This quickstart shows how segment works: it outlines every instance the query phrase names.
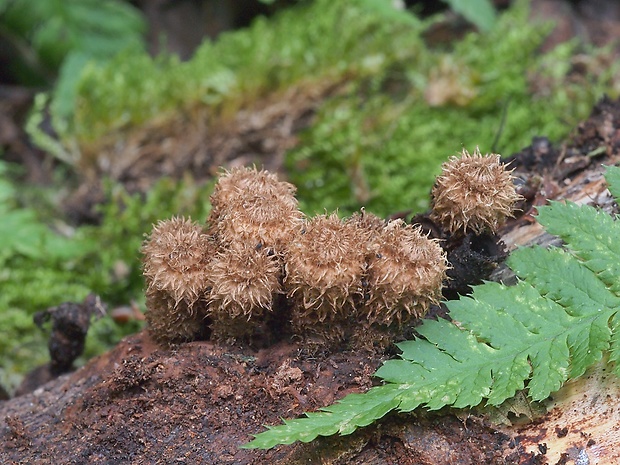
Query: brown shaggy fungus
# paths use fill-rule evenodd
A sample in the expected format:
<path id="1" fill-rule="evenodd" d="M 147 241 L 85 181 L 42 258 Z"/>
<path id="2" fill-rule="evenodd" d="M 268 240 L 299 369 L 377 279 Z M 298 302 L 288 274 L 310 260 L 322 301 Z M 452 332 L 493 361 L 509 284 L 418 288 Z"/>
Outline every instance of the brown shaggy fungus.
<path id="1" fill-rule="evenodd" d="M 210 315 L 212 319 L 212 337 L 219 340 L 234 339 L 251 336 L 263 322 L 265 313 L 272 310 L 274 296 L 282 292 L 281 285 L 282 268 L 277 256 L 266 248 L 242 243 L 235 243 L 231 247 L 220 250 L 209 264 L 209 279 L 213 284 L 209 300 Z"/>
<path id="2" fill-rule="evenodd" d="M 370 245 L 366 278 L 367 286 L 367 297 L 363 312 L 370 324 L 390 325 L 396 322 L 399 326 L 412 318 L 420 318 L 425 314 L 431 304 L 438 301 L 441 295 L 441 286 L 444 279 L 447 264 L 443 250 L 437 242 L 426 237 L 416 228 L 406 224 L 401 220 L 395 220 L 388 223 L 374 238 Z"/>
<path id="3" fill-rule="evenodd" d="M 469 231 L 479 235 L 485 232 L 495 233 L 507 216 L 511 216 L 515 204 L 520 198 L 515 189 L 511 173 L 500 160 L 500 154 L 482 155 L 477 147 L 472 156 L 464 149 L 460 158 L 454 157 L 442 165 L 443 169 L 432 190 L 433 203 L 431 215 L 431 219 L 452 234 L 465 234 Z"/>
<path id="4" fill-rule="evenodd" d="M 318 334 L 327 341 L 335 341 L 343 338 L 343 323 L 354 314 L 356 303 L 360 301 L 362 296 L 362 281 L 366 266 L 366 232 L 351 222 L 342 222 L 336 214 L 316 216 L 307 222 L 303 231 L 295 237 L 289 245 L 286 256 L 285 275 L 284 285 L 293 303 L 292 314 L 292 328 L 298 335 L 306 332 Z"/>
<path id="5" fill-rule="evenodd" d="M 206 329 L 207 302 L 202 297 L 191 304 L 184 300 L 176 302 L 168 293 L 147 288 L 146 295 L 146 305 L 147 311 L 145 315 L 148 331 L 154 341 L 164 347 L 173 344 L 195 340 L 205 333 Z"/>
<path id="6" fill-rule="evenodd" d="M 361 229 L 367 236 L 368 241 L 369 240 L 383 229 L 386 224 L 385 220 L 371 213 L 366 212 L 363 208 L 360 212 L 354 214 L 346 220 L 346 222 L 352 224 L 357 228 Z"/>
<path id="7" fill-rule="evenodd" d="M 301 227 L 303 215 L 298 209 L 298 204 L 294 194 L 296 189 L 291 183 L 278 181 L 277 176 L 264 170 L 258 171 L 254 168 L 238 168 L 223 174 L 216 185 L 211 198 L 212 210 L 208 220 L 210 230 L 222 244 L 230 244 L 236 242 L 246 242 L 254 246 L 260 245 L 280 252 L 289 240 L 292 233 Z"/>
<path id="8" fill-rule="evenodd" d="M 157 223 L 143 246 L 143 271 L 146 282 L 147 312 L 145 316 L 151 334 L 155 340 L 164 344 L 193 339 L 199 331 L 205 315 L 204 295 L 210 284 L 205 272 L 214 246 L 203 231 L 202 227 L 188 219 L 180 218 L 174 218 Z"/>

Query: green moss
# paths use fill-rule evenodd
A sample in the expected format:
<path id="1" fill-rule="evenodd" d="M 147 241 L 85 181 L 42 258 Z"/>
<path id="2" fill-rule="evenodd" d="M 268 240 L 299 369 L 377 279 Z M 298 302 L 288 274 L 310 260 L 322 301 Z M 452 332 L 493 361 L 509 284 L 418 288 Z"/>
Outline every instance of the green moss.
<path id="1" fill-rule="evenodd" d="M 566 135 L 578 121 L 586 117 L 594 104 L 604 93 L 612 91 L 611 74 L 607 71 L 597 76 L 588 74 L 581 80 L 572 81 L 567 78 L 572 57 L 576 54 L 576 44 L 566 44 L 545 55 L 536 53 L 549 28 L 530 22 L 525 5 L 521 4 L 500 17 L 497 26 L 487 34 L 469 34 L 451 50 L 425 50 L 407 63 L 386 68 L 369 80 L 358 81 L 347 94 L 331 100 L 323 105 L 313 126 L 304 134 L 298 147 L 290 152 L 287 163 L 292 182 L 298 185 L 302 208 L 309 212 L 338 209 L 345 215 L 363 206 L 381 216 L 404 210 L 422 211 L 428 207 L 430 187 L 441 163 L 464 147 L 471 151 L 478 145 L 484 153 L 491 151 L 497 138 L 496 151 L 507 156 L 530 144 L 532 136 L 543 135 L 557 141 Z M 454 83 L 453 94 L 444 95 L 445 102 L 433 106 L 429 105 L 432 81 L 442 78 Z M 603 52 L 589 51 L 592 58 Z M 503 111 L 507 116 L 502 126 Z"/>
<path id="2" fill-rule="evenodd" d="M 372 74 L 385 63 L 410 58 L 422 44 L 419 35 L 421 23 L 407 13 L 403 13 L 404 21 L 394 21 L 392 9 L 363 8 L 364 2 L 316 0 L 281 12 L 271 19 L 258 18 L 250 28 L 224 34 L 215 42 L 206 41 L 191 60 L 183 63 L 173 56 L 164 56 L 152 59 L 144 52 L 126 51 L 108 63 L 90 62 L 81 74 L 77 90 L 77 104 L 71 116 L 53 114 L 53 123 L 66 149 L 78 156 L 80 144 L 95 141 L 114 132 L 149 121 L 170 118 L 179 111 L 190 111 L 198 105 L 206 105 L 213 109 L 214 114 L 232 115 L 239 108 L 272 91 L 296 84 L 310 85 L 314 81 L 338 81 L 344 78 Z"/>
<path id="3" fill-rule="evenodd" d="M 241 108 L 250 109 L 257 99 L 294 87 L 300 91 L 347 81 L 347 90 L 321 104 L 315 121 L 286 159 L 291 180 L 298 185 L 301 205 L 308 213 L 338 208 L 345 214 L 364 206 L 382 216 L 401 210 L 423 211 L 428 205 L 428 189 L 442 162 L 465 147 L 510 154 L 529 144 L 533 136 L 544 135 L 556 141 L 567 134 L 605 92 L 613 93 L 611 79 L 616 66 L 604 72 L 587 74 L 579 81 L 570 77 L 570 64 L 577 51 L 575 44 L 566 44 L 543 56 L 537 52 L 551 26 L 530 21 L 527 2 L 520 2 L 498 18 L 494 27 L 484 34 L 471 33 L 448 47 L 428 48 L 421 35 L 435 19 L 423 23 L 407 12 L 387 8 L 372 0 L 354 2 L 318 0 L 287 9 L 270 19 L 258 18 L 250 28 L 222 35 L 216 42 L 206 41 L 187 63 L 170 56 L 152 59 L 143 53 L 126 52 L 107 65 L 91 63 L 81 75 L 78 91 L 78 104 L 68 120 L 52 114 L 62 144 L 55 149 L 64 159 L 78 161 L 81 148 L 89 147 L 88 153 L 97 153 L 97 143 L 122 140 L 142 126 L 156 127 L 207 107 L 213 124 L 221 123 Z M 589 51 L 588 56 L 595 57 L 602 52 Z M 445 85 L 433 87 L 442 79 Z"/>

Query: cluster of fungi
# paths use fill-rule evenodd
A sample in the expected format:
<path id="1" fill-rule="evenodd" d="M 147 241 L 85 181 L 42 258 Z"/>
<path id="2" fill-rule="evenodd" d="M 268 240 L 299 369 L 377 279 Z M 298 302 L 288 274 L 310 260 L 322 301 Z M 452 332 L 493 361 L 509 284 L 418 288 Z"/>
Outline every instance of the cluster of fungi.
<path id="1" fill-rule="evenodd" d="M 211 197 L 212 208 L 205 225 L 181 217 L 164 220 L 155 225 L 143 247 L 148 329 L 154 340 L 163 346 L 199 339 L 272 343 L 287 337 L 331 347 L 344 343 L 359 347 L 367 345 L 374 339 L 387 340 L 401 333 L 404 327 L 425 315 L 431 305 L 438 302 L 449 265 L 440 240 L 431 238 L 418 227 L 399 220 L 386 221 L 363 211 L 345 219 L 326 214 L 308 218 L 299 210 L 294 185 L 278 180 L 275 174 L 253 168 L 236 168 L 221 175 Z M 495 154 L 482 156 L 478 150 L 471 156 L 464 150 L 462 155 L 445 163 L 433 189 L 433 207 L 430 218 L 452 237 L 463 237 L 469 233 L 479 234 L 494 233 L 518 200 L 510 173 Z"/>

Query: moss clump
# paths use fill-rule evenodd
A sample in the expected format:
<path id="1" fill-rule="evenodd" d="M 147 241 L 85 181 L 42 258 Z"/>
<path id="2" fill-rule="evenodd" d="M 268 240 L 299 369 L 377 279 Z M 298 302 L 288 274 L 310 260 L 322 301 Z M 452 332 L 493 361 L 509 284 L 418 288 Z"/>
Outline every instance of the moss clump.
<path id="1" fill-rule="evenodd" d="M 375 58 L 380 65 L 372 76 L 354 80 L 346 91 L 325 101 L 318 111 L 312 126 L 301 135 L 300 143 L 288 153 L 286 161 L 290 181 L 297 186 L 301 209 L 309 213 L 337 209 L 347 216 L 362 206 L 382 216 L 405 210 L 424 211 L 429 207 L 429 191 L 442 163 L 453 153 L 455 140 L 464 147 L 487 146 L 500 153 L 513 153 L 530 144 L 532 137 L 543 135 L 555 141 L 565 137 L 578 122 L 587 117 L 594 103 L 606 93 L 617 95 L 613 76 L 618 71 L 590 69 L 578 80 L 571 71 L 571 64 L 580 53 L 574 43 L 565 44 L 543 55 L 538 51 L 551 27 L 532 21 L 525 2 L 515 2 L 514 6 L 500 15 L 494 28 L 485 34 L 471 33 L 448 47 L 425 47 L 417 35 L 406 48 L 414 53 L 402 61 L 391 59 L 392 46 Z M 588 50 L 591 55 L 603 55 L 603 51 Z"/>
<path id="2" fill-rule="evenodd" d="M 128 128 L 176 117 L 179 109 L 191 113 L 198 106 L 212 107 L 215 117 L 232 115 L 240 108 L 272 92 L 294 85 L 315 87 L 310 82 L 324 80 L 336 82 L 353 75 L 368 75 L 373 73 L 387 52 L 392 57 L 410 57 L 413 51 L 407 48 L 418 33 L 421 23 L 407 13 L 403 14 L 408 21 L 394 22 L 392 16 L 377 14 L 376 10 L 360 4 L 340 1 L 319 0 L 280 12 L 273 19 L 257 18 L 249 28 L 221 35 L 216 42 L 205 41 L 190 61 L 181 63 L 177 57 L 164 56 L 153 59 L 144 52 L 130 51 L 103 65 L 90 64 L 81 74 L 77 91 L 78 99 L 72 115 L 67 119 L 55 114 L 54 124 L 67 151 L 71 151 L 71 141 L 76 141 L 81 148 L 113 133 L 124 132 Z M 73 152 L 72 156 L 79 158 L 81 154 Z M 390 51 L 389 43 L 396 46 Z"/>

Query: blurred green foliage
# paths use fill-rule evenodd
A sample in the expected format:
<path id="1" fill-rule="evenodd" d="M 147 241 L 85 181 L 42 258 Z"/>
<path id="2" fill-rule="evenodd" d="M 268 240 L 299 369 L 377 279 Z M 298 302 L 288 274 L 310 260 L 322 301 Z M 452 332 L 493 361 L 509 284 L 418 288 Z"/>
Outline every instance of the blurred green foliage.
<path id="1" fill-rule="evenodd" d="M 67 299 L 82 300 L 88 293 L 88 288 L 79 282 L 80 277 L 73 272 L 76 258 L 84 252 L 83 244 L 74 242 L 55 233 L 38 219 L 37 211 L 19 204 L 16 187 L 10 182 L 11 174 L 8 164 L 2 163 L 0 167 L 0 243 L 0 353 L 4 355 L 0 360 L 0 383 L 13 386 L 19 381 L 18 374 L 47 360 L 47 347 L 43 335 L 35 329 L 32 316 L 35 311 L 57 304 Z"/>
<path id="2" fill-rule="evenodd" d="M 74 113 L 65 119 L 64 115 L 52 114 L 54 125 L 66 146 L 83 144 L 132 125 L 140 125 L 146 121 L 174 116 L 181 109 L 193 109 L 197 104 L 211 107 L 215 116 L 233 116 L 236 110 L 271 92 L 284 89 L 288 86 L 338 80 L 374 74 L 379 70 L 373 56 L 383 56 L 390 61 L 404 61 L 414 52 L 408 45 L 419 41 L 420 22 L 406 12 L 408 22 L 394 22 L 349 2 L 317 0 L 281 12 L 271 19 L 258 17 L 249 28 L 222 34 L 216 42 L 204 41 L 191 60 L 182 63 L 176 56 L 161 56 L 153 59 L 145 53 L 128 51 L 107 64 L 92 63 L 82 72 L 78 85 L 78 99 Z"/>
<path id="3" fill-rule="evenodd" d="M 0 384 L 14 388 L 23 374 L 37 365 L 48 361 L 46 334 L 35 326 L 32 318 L 35 312 L 69 301 L 80 302 L 91 292 L 96 292 L 108 305 L 128 305 L 132 300 L 143 307 L 140 247 L 144 236 L 159 219 L 178 214 L 204 220 L 210 209 L 208 199 L 213 185 L 199 185 L 189 178 L 179 182 L 162 178 L 146 196 L 129 194 L 120 186 L 108 183 L 106 189 L 107 200 L 101 207 L 102 220 L 100 225 L 82 226 L 72 231 L 69 238 L 53 230 L 32 208 L 19 205 L 17 188 L 10 181 L 9 165 L 3 162 L 0 165 L 0 214 L 3 220 L 0 226 L 0 354 Z M 93 322 L 82 361 L 107 349 L 125 335 L 137 331 L 142 324 L 135 321 L 125 325 L 118 325 L 108 316 Z"/>
<path id="4" fill-rule="evenodd" d="M 142 34 L 146 25 L 141 13 L 126 1 L 114 0 L 0 0 L 0 41 L 13 49 L 12 58 L 9 68 L 17 82 L 28 85 L 49 86 L 54 85 L 54 112 L 64 116 L 73 109 L 77 81 L 83 66 L 90 60 L 102 62 L 128 48 L 139 49 L 143 48 Z"/>
<path id="5" fill-rule="evenodd" d="M 358 2 L 315 0 L 282 11 L 270 19 L 258 18 L 249 28 L 224 34 L 216 42 L 206 41 L 189 61 L 182 63 L 174 56 L 152 58 L 141 52 L 127 51 L 106 64 L 90 63 L 83 71 L 79 80 L 77 105 L 69 117 L 52 112 L 52 121 L 59 135 L 57 142 L 30 125 L 36 140 L 62 158 L 78 164 L 83 148 L 94 154 L 101 140 L 122 141 L 134 129 L 177 118 L 179 113 L 190 114 L 198 108 L 208 108 L 213 122 L 222 122 L 260 98 L 295 87 L 299 93 L 346 82 L 343 91 L 323 102 L 310 129 L 302 134 L 300 144 L 286 157 L 290 179 L 298 185 L 301 204 L 308 213 L 339 208 L 344 215 L 362 206 L 382 216 L 401 210 L 421 211 L 427 207 L 429 187 L 442 162 L 465 147 L 471 152 L 478 144 L 483 152 L 512 153 L 529 144 L 532 136 L 544 135 L 556 140 L 567 133 L 605 92 L 612 92 L 611 83 L 617 64 L 596 73 L 587 71 L 582 80 L 569 80 L 572 60 L 578 52 L 596 55 L 604 52 L 579 50 L 576 43 L 566 44 L 545 55 L 537 51 L 552 26 L 531 21 L 527 2 L 520 1 L 498 18 L 487 33 L 471 32 L 449 45 L 428 46 L 423 34 L 442 17 L 421 21 L 412 14 L 373 0 Z M 41 105 L 37 114 L 41 119 L 46 107 Z"/>

